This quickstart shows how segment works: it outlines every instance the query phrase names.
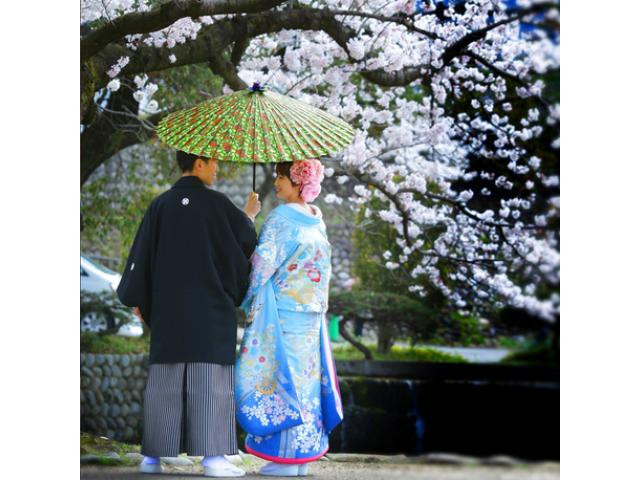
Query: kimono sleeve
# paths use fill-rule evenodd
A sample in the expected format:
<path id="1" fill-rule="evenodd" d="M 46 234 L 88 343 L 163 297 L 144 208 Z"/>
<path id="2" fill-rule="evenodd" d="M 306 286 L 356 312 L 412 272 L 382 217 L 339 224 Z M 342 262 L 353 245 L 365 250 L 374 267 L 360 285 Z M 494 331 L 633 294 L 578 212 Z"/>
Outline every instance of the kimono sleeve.
<path id="1" fill-rule="evenodd" d="M 151 280 L 151 268 L 153 252 L 153 224 L 152 205 L 147 210 L 139 227 L 136 235 L 121 279 L 117 289 L 117 296 L 123 304 L 130 307 L 139 307 L 145 322 L 151 326 L 151 293 L 152 289 Z"/>
<path id="2" fill-rule="evenodd" d="M 255 251 L 250 259 L 251 271 L 248 290 L 241 305 L 247 314 L 250 310 L 253 300 L 260 288 L 264 285 L 295 250 L 297 243 L 292 237 L 291 227 L 276 213 L 272 211 L 263 224 Z"/>

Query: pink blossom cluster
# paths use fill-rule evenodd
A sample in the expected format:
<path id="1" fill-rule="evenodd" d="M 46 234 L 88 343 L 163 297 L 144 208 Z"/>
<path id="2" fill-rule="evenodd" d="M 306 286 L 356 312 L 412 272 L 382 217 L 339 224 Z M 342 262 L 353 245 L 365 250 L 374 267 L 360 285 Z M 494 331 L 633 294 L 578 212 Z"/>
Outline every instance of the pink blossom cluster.
<path id="1" fill-rule="evenodd" d="M 290 171 L 290 175 L 293 182 L 301 187 L 300 191 L 300 195 L 303 201 L 310 202 L 316 199 L 321 190 L 321 183 L 324 178 L 324 167 L 318 159 L 307 159 L 303 160 L 295 161 L 292 166 Z"/>

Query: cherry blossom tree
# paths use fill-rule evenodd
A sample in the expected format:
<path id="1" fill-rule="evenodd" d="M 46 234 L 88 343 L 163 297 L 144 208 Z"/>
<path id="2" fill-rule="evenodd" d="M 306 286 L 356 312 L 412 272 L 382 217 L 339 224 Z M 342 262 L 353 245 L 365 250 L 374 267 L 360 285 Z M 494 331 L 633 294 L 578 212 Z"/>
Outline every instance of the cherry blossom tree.
<path id="1" fill-rule="evenodd" d="M 357 128 L 356 139 L 338 158 L 338 167 L 326 170 L 341 184 L 352 185 L 351 196 L 326 195 L 324 201 L 347 204 L 391 225 L 397 233 L 396 246 L 383 254 L 386 269 L 402 272 L 412 280 L 408 290 L 421 297 L 436 289 L 460 309 L 514 306 L 551 321 L 559 311 L 559 97 L 548 84 L 559 72 L 559 3 L 552 1 L 451 0 L 447 1 L 324 0 L 312 1 L 239 0 L 183 0 L 179 1 L 83 0 L 81 8 L 81 175 L 83 184 L 95 169 L 123 148 L 149 140 L 157 120 L 179 106 L 170 100 L 181 88 L 208 90 L 189 77 L 176 86 L 172 73 L 203 66 L 222 81 L 222 91 L 207 92 L 214 95 L 240 89 L 256 81 L 339 116 Z"/>

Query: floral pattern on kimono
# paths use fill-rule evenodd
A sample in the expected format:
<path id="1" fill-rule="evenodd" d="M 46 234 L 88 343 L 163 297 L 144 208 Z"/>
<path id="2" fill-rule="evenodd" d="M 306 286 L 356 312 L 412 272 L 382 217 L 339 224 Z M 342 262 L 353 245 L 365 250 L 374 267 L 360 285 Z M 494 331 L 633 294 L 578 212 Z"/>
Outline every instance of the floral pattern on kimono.
<path id="1" fill-rule="evenodd" d="M 258 290 L 271 278 L 273 282 L 278 308 L 303 312 L 326 312 L 328 307 L 329 282 L 331 274 L 331 247 L 328 241 L 324 222 L 319 218 L 312 218 L 286 205 L 281 205 L 272 211 L 265 221 L 259 236 L 258 245 L 251 259 L 252 268 L 249 287 L 242 306 L 250 316 L 251 305 Z"/>
<path id="2" fill-rule="evenodd" d="M 245 330 L 240 352 L 235 369 L 235 394 L 237 419 L 242 428 L 260 435 L 267 434 L 297 425 L 302 424 L 302 413 L 289 366 L 280 326 L 272 312 L 277 311 L 272 283 L 269 279 L 256 296 L 254 308 L 254 320 Z"/>
<path id="3" fill-rule="evenodd" d="M 247 434 L 245 446 L 249 452 L 266 459 L 286 463 L 302 463 L 315 460 L 328 451 L 328 433 L 342 421 L 342 409 L 335 366 L 327 333 L 325 317 L 330 269 L 330 249 L 321 219 L 310 217 L 290 207 L 282 206 L 274 210 L 267 219 L 261 232 L 258 246 L 252 258 L 251 284 L 243 303 L 252 321 L 245 330 L 240 353 L 236 363 L 236 409 L 238 421 Z"/>

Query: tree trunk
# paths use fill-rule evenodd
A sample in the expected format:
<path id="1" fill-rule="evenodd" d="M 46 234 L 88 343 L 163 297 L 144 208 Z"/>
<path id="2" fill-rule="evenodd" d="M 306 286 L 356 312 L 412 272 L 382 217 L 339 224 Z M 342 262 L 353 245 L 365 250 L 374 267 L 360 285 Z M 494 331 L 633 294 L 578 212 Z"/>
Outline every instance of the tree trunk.
<path id="1" fill-rule="evenodd" d="M 350 319 L 347 317 L 343 317 L 339 322 L 339 331 L 343 338 L 357 349 L 362 352 L 367 360 L 373 360 L 373 356 L 371 350 L 361 343 L 356 340 L 346 329 L 346 322 Z"/>
<path id="2" fill-rule="evenodd" d="M 377 333 L 378 337 L 377 348 L 378 353 L 383 354 L 389 353 L 391 347 L 393 342 L 393 327 L 391 322 L 386 320 L 378 320 L 377 323 Z"/>
<path id="3" fill-rule="evenodd" d="M 81 172 L 81 187 L 99 166 L 121 150 L 132 145 L 148 141 L 154 134 L 152 127 L 166 114 L 160 113 L 148 117 L 145 121 L 147 128 L 129 112 L 137 112 L 138 104 L 124 88 L 112 93 L 108 101 L 107 110 L 92 115 L 92 122 L 85 124 L 85 128 L 81 135 L 80 146 Z"/>

